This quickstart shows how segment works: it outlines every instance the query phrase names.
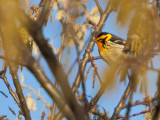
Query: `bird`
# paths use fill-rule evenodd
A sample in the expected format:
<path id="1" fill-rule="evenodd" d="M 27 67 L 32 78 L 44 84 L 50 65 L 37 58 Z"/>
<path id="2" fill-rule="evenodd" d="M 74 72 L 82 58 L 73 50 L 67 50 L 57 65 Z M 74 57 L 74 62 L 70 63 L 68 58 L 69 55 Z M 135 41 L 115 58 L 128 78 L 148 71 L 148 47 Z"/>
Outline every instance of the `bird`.
<path id="1" fill-rule="evenodd" d="M 123 39 L 117 36 L 107 32 L 101 32 L 95 39 L 95 41 L 97 45 L 100 56 L 107 64 L 112 65 L 116 63 L 118 60 L 119 62 L 120 57 L 124 56 L 126 53 L 123 52 L 124 46 L 125 48 L 126 41 Z"/>

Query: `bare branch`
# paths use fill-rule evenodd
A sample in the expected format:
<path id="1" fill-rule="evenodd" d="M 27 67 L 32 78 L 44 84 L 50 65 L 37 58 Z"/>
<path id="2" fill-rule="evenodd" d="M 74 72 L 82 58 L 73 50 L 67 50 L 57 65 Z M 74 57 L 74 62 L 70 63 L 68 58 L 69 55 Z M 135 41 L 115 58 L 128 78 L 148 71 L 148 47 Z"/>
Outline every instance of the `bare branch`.
<path id="1" fill-rule="evenodd" d="M 138 116 L 139 115 L 150 112 L 150 110 L 143 110 L 142 112 L 136 113 L 128 116 L 131 117 Z M 126 116 L 120 115 L 119 114 L 117 119 L 124 118 L 126 119 Z"/>
<path id="2" fill-rule="evenodd" d="M 101 15 L 103 14 L 103 10 L 100 5 L 98 1 L 99 0 L 94 0 L 96 4 Z"/>
<path id="3" fill-rule="evenodd" d="M 52 72 L 55 77 L 56 80 L 59 84 L 63 92 L 68 105 L 69 105 L 73 112 L 77 118 L 78 119 L 85 120 L 84 113 L 82 109 L 77 102 L 73 94 L 69 84 L 68 81 L 67 76 L 65 74 L 63 69 L 61 65 L 57 59 L 53 52 L 50 48 L 47 41 L 44 37 L 42 33 L 42 31 L 38 24 L 30 19 L 22 10 L 21 13 L 22 11 L 20 18 L 19 18 L 28 31 L 34 39 L 38 46 L 41 52 L 48 64 Z M 19 10 L 21 10 L 20 8 Z M 32 27 L 33 26 L 35 27 Z"/>
<path id="4" fill-rule="evenodd" d="M 96 29 L 97 25 L 97 24 L 88 17 L 87 16 L 86 22 L 89 22 L 87 23 L 93 26 L 90 28 Z"/>
<path id="5" fill-rule="evenodd" d="M 8 98 L 8 96 L 2 91 L 0 91 L 0 92 L 4 97 Z"/>
<path id="6" fill-rule="evenodd" d="M 94 57 L 91 55 L 90 61 L 93 67 L 94 67 L 94 71 L 97 76 L 100 83 L 101 84 L 102 84 L 102 80 L 99 74 L 97 69 L 98 69 L 97 65 L 93 60 L 99 59 L 101 57 Z"/>
<path id="7" fill-rule="evenodd" d="M 83 58 L 81 62 L 81 69 L 79 69 L 79 70 L 74 83 L 72 89 L 72 91 L 75 93 L 76 92 L 78 87 L 79 87 L 81 79 L 80 78 L 80 73 L 84 75 L 84 71 L 87 63 L 89 61 L 91 50 L 92 52 L 95 43 L 94 42 L 95 37 L 99 34 L 97 33 L 100 33 L 101 30 L 104 25 L 105 22 L 111 11 L 110 5 L 109 2 L 106 8 L 101 17 L 102 17 L 102 18 L 99 23 L 98 26 L 92 34 L 91 37 L 91 41 L 89 43 L 85 53 L 83 56 Z M 61 113 L 58 114 L 59 118 L 63 117 L 59 114 Z"/>
<path id="8" fill-rule="evenodd" d="M 50 118 L 51 120 L 54 119 L 55 119 L 55 114 L 56 108 L 56 104 L 57 103 L 53 102 L 53 105 L 51 109 Z M 58 85 L 56 81 L 55 84 L 55 86 L 58 90 Z"/>
<path id="9" fill-rule="evenodd" d="M 139 105 L 143 105 L 148 106 L 149 105 L 149 101 L 144 99 L 144 101 L 138 101 L 138 99 L 135 103 L 131 104 L 131 108 L 132 107 Z M 157 99 L 157 97 L 153 97 L 155 98 L 152 98 L 151 102 L 155 102 Z M 122 106 L 122 109 L 124 109 L 128 107 L 128 104 L 126 104 Z"/>
<path id="10" fill-rule="evenodd" d="M 44 120 L 45 115 L 46 115 L 44 111 L 43 111 L 41 115 L 41 120 Z"/>
<path id="11" fill-rule="evenodd" d="M 120 101 L 119 102 L 119 103 L 115 109 L 114 113 L 113 114 L 111 119 L 114 120 L 116 120 L 120 111 L 122 108 L 122 107 L 125 103 L 130 92 L 131 88 L 131 83 L 129 80 L 129 83 Z"/>
<path id="12" fill-rule="evenodd" d="M 9 92 L 12 96 L 15 101 L 20 109 L 22 110 L 21 107 L 21 105 L 18 98 L 17 99 L 17 94 L 13 91 L 9 83 L 8 82 L 8 81 L 5 75 L 7 69 L 7 65 L 4 61 L 3 66 L 2 72 L 3 71 L 4 71 L 3 74 L 0 75 L 0 78 L 3 79 L 3 80 L 7 87 L 9 91 Z"/>
<path id="13" fill-rule="evenodd" d="M 24 89 L 29 89 L 33 94 L 37 95 L 38 99 L 40 99 L 49 110 L 51 107 L 51 105 L 45 101 L 41 95 L 39 95 L 41 94 L 37 92 L 32 88 L 28 86 L 23 84 L 22 87 Z"/>
<path id="14" fill-rule="evenodd" d="M 96 29 L 95 30 L 92 34 L 91 36 L 91 40 L 88 45 L 86 50 L 83 56 L 83 58 L 81 62 L 82 62 L 81 67 L 82 72 L 84 75 L 84 72 L 86 65 L 89 60 L 90 56 L 90 54 L 92 51 L 95 43 L 94 40 L 95 38 L 101 30 L 104 25 L 104 24 L 110 13 L 111 11 L 110 4 L 109 2 L 104 12 L 103 13 L 99 22 Z M 78 74 L 81 72 L 78 72 L 78 73 L 77 75 L 73 86 L 72 89 L 73 92 L 77 91 L 78 86 L 79 87 L 81 79 L 80 81 L 80 74 Z"/>
<path id="15" fill-rule="evenodd" d="M 24 96 L 22 90 L 21 85 L 20 85 L 17 73 L 17 66 L 9 64 L 10 72 L 12 76 L 13 82 L 15 86 L 16 90 L 16 92 L 18 96 L 21 106 L 22 110 L 24 114 L 25 119 L 27 120 L 31 120 L 31 118 L 29 110 L 27 106 L 27 104 Z"/>
<path id="16" fill-rule="evenodd" d="M 90 69 L 91 71 L 92 65 L 90 65 L 88 69 L 85 77 L 85 82 L 87 80 Z"/>
<path id="17" fill-rule="evenodd" d="M 51 7 L 51 4 L 52 0 L 45 0 L 45 4 L 44 5 L 42 10 L 37 21 L 38 25 L 39 24 L 42 28 L 44 24 L 46 25 L 48 20 Z M 44 1 L 44 0 L 41 0 L 40 5 L 39 3 L 39 7 Z"/>
<path id="18" fill-rule="evenodd" d="M 14 110 L 12 110 L 9 106 L 9 110 L 10 110 L 12 114 L 16 116 L 16 112 L 15 114 Z"/>
<path id="19" fill-rule="evenodd" d="M 100 89 L 95 96 L 90 102 L 90 109 L 92 109 L 97 103 L 100 98 L 104 92 L 104 90 L 102 86 L 101 87 Z"/>
<path id="20" fill-rule="evenodd" d="M 75 118 L 68 105 L 64 99 L 60 94 L 58 90 L 57 90 L 55 86 L 52 85 L 51 81 L 47 78 L 39 64 L 34 58 L 31 59 L 34 59 L 29 61 L 31 62 L 29 62 L 27 67 L 28 67 L 30 71 L 34 74 L 37 79 L 47 92 L 54 101 L 58 107 L 59 109 L 63 114 L 64 115 L 69 119 L 75 119 Z"/>
<path id="21" fill-rule="evenodd" d="M 1 115 L 0 118 L 0 120 L 4 120 L 7 116 L 5 115 Z"/>
<path id="22" fill-rule="evenodd" d="M 158 100 L 158 102 L 155 108 L 155 113 L 154 111 L 153 118 L 151 119 L 156 120 L 157 120 L 158 116 L 159 118 L 160 110 L 160 93 L 158 92 L 157 98 Z M 160 91 L 160 70 L 158 74 L 157 87 L 157 91 L 158 91 Z"/>
<path id="23" fill-rule="evenodd" d="M 131 110 L 131 106 L 133 99 L 133 93 L 134 93 L 132 89 L 129 97 L 127 109 L 126 114 L 126 119 L 129 120 L 129 114 Z"/>
<path id="24" fill-rule="evenodd" d="M 44 5 L 44 1 L 46 0 L 41 0 L 38 6 L 40 7 Z"/>

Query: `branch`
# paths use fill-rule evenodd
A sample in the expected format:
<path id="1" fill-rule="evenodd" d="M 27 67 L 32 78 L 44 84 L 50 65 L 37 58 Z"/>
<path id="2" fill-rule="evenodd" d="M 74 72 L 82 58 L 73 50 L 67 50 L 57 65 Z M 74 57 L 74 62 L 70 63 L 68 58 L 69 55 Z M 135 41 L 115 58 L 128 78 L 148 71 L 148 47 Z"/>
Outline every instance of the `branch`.
<path id="1" fill-rule="evenodd" d="M 97 24 L 88 17 L 87 16 L 86 21 L 87 23 L 91 25 L 92 25 L 91 28 L 96 29 L 97 25 Z"/>
<path id="2" fill-rule="evenodd" d="M 119 102 L 119 103 L 115 109 L 114 113 L 113 114 L 111 119 L 113 120 L 117 120 L 117 118 L 119 113 L 126 101 L 131 89 L 131 83 L 129 80 L 129 83 L 120 101 Z"/>
<path id="3" fill-rule="evenodd" d="M 50 112 L 50 118 L 48 118 L 52 120 L 55 119 L 55 115 L 56 107 L 56 103 L 54 101 L 51 109 Z M 58 90 L 58 85 L 56 81 L 55 84 L 55 86 Z"/>
<path id="4" fill-rule="evenodd" d="M 45 3 L 41 12 L 37 21 L 38 25 L 39 24 L 42 28 L 45 23 L 46 26 L 48 19 L 51 7 L 51 1 L 53 0 L 45 0 Z M 41 3 L 40 1 L 39 6 L 43 3 L 44 0 L 41 0 Z"/>
<path id="5" fill-rule="evenodd" d="M 101 113 L 97 112 L 93 112 L 91 113 L 99 117 L 100 120 L 102 119 L 103 120 L 109 120 L 108 116 L 106 114 L 102 115 Z"/>
<path id="6" fill-rule="evenodd" d="M 129 96 L 127 109 L 126 114 L 126 119 L 129 120 L 129 114 L 131 110 L 131 106 L 133 99 L 133 93 L 134 93 L 132 89 L 131 92 Z"/>
<path id="7" fill-rule="evenodd" d="M 44 120 L 45 115 L 46 115 L 44 111 L 43 111 L 41 115 L 41 120 Z"/>
<path id="8" fill-rule="evenodd" d="M 12 76 L 13 82 L 16 89 L 16 92 L 20 101 L 21 107 L 24 114 L 25 119 L 27 120 L 31 120 L 30 112 L 27 106 L 27 104 L 24 96 L 22 90 L 21 85 L 20 85 L 17 73 L 17 67 L 19 66 L 12 65 L 9 63 L 10 72 Z"/>
<path id="9" fill-rule="evenodd" d="M 4 97 L 8 98 L 8 96 L 2 91 L 0 91 L 0 92 Z"/>
<path id="10" fill-rule="evenodd" d="M 22 87 L 24 89 L 28 89 L 29 90 L 36 95 L 37 95 L 38 99 L 40 99 L 49 110 L 51 107 L 51 105 L 45 101 L 41 95 L 39 95 L 41 94 L 37 92 L 32 88 L 28 86 L 23 84 Z"/>
<path id="11" fill-rule="evenodd" d="M 159 116 L 160 108 L 160 93 L 158 92 L 157 98 L 158 100 L 157 104 L 155 108 L 155 111 L 153 115 L 153 118 L 151 119 L 156 120 L 157 120 L 158 116 Z M 160 91 L 160 70 L 158 74 L 157 87 L 157 91 Z"/>
<path id="12" fill-rule="evenodd" d="M 58 108 L 63 114 L 65 116 L 69 119 L 75 119 L 75 118 L 70 108 L 64 99 L 60 94 L 58 90 L 56 88 L 46 76 L 43 71 L 38 62 L 32 57 L 31 59 L 33 60 L 29 60 L 27 67 L 33 74 L 42 86 L 53 100 L 55 102 L 58 107 Z"/>
<path id="13" fill-rule="evenodd" d="M 90 54 L 92 51 L 95 43 L 94 41 L 95 37 L 99 34 L 104 25 L 104 24 L 110 13 L 111 11 L 110 4 L 109 2 L 105 10 L 102 15 L 100 20 L 98 24 L 98 28 L 97 26 L 94 32 L 93 32 L 91 36 L 91 40 L 88 45 L 85 53 L 83 56 L 83 58 L 81 62 L 81 69 L 79 69 L 79 70 L 74 83 L 72 89 L 73 93 L 74 93 L 76 92 L 78 87 L 79 87 L 81 79 L 80 78 L 80 73 L 84 75 L 84 72 L 86 65 L 88 62 L 90 58 Z M 60 113 L 57 114 L 57 115 L 59 119 L 62 118 L 62 114 Z M 56 120 L 58 120 L 57 118 Z"/>
<path id="14" fill-rule="evenodd" d="M 98 68 L 96 63 L 95 65 L 95 61 L 94 63 L 93 58 L 95 60 L 101 58 L 99 57 L 94 57 L 91 55 L 90 61 L 93 67 L 94 67 L 94 72 L 96 72 L 92 74 L 98 75 L 97 76 L 100 83 L 101 84 L 102 84 L 102 80 L 98 72 Z"/>
<path id="15" fill-rule="evenodd" d="M 144 110 L 141 112 L 130 115 L 129 116 L 129 117 L 133 117 L 139 115 L 150 112 L 150 110 Z M 119 114 L 117 119 L 124 118 L 126 118 L 126 116 L 120 115 Z M 154 120 L 154 119 L 153 118 L 153 120 Z"/>
<path id="16" fill-rule="evenodd" d="M 103 10 L 100 5 L 98 1 L 99 0 L 94 0 L 97 6 L 101 16 L 103 14 Z"/>
<path id="17" fill-rule="evenodd" d="M 41 0 L 38 6 L 41 7 L 44 5 L 44 0 Z"/>
<path id="18" fill-rule="evenodd" d="M 30 54 L 26 53 L 28 51 L 23 51 L 27 49 L 22 49 L 20 50 L 22 53 L 23 57 L 22 57 L 27 66 L 26 66 L 33 74 L 45 90 L 53 100 L 56 104 L 58 107 L 58 108 L 63 114 L 65 116 L 69 119 L 71 119 L 75 120 L 75 118 L 70 108 L 64 99 L 64 98 L 59 92 L 56 88 L 47 77 L 44 72 L 40 65 L 39 66 L 39 62 L 34 59 Z M 22 46 L 21 48 L 23 48 Z"/>
<path id="19" fill-rule="evenodd" d="M 1 115 L 0 118 L 0 120 L 4 120 L 7 116 L 5 115 Z"/>
<path id="20" fill-rule="evenodd" d="M 21 110 L 22 111 L 21 105 L 18 98 L 17 99 L 17 94 L 14 92 L 13 91 L 9 83 L 8 82 L 8 81 L 5 75 L 7 69 L 7 65 L 4 61 L 3 66 L 2 72 L 3 70 L 3 72 L 0 76 L 1 80 L 2 78 L 7 87 L 9 91 L 9 92 L 12 96 L 14 100 L 17 104 L 18 106 Z"/>
<path id="21" fill-rule="evenodd" d="M 143 105 L 148 106 L 150 102 L 149 100 L 145 100 L 144 98 L 144 101 L 136 101 L 135 103 L 131 104 L 131 108 L 132 107 L 139 105 Z M 157 99 L 157 97 L 155 97 L 151 99 L 151 102 L 155 102 Z M 128 104 L 126 104 L 122 106 L 122 109 L 124 109 L 128 107 Z"/>
<path id="22" fill-rule="evenodd" d="M 44 37 L 42 33 L 42 31 L 40 27 L 37 23 L 33 21 L 22 11 L 21 12 L 21 14 L 19 18 L 21 22 L 25 27 L 31 35 L 38 46 L 42 54 L 47 62 L 52 73 L 55 77 L 56 81 L 58 82 L 61 88 L 64 95 L 65 99 L 67 103 L 70 107 L 72 111 L 77 118 L 79 120 L 85 120 L 84 113 L 82 109 L 79 105 L 75 98 L 73 93 L 68 82 L 68 79 L 64 72 L 64 71 L 61 65 L 57 59 L 57 58 L 50 47 L 49 46 L 47 41 Z M 30 69 L 31 71 L 33 70 L 31 69 Z M 18 9 L 20 10 L 22 9 Z"/>
<path id="23" fill-rule="evenodd" d="M 111 11 L 110 4 L 109 2 L 105 10 L 102 15 L 97 27 L 94 31 L 91 36 L 91 40 L 88 45 L 86 50 L 83 56 L 83 58 L 81 62 L 82 63 L 81 66 L 82 74 L 84 74 L 85 69 L 86 65 L 89 60 L 90 56 L 90 54 L 92 51 L 95 43 L 94 41 L 95 37 L 99 34 L 103 27 L 105 22 L 109 15 Z M 77 91 L 78 86 L 79 87 L 81 79 L 80 81 L 80 70 L 79 70 L 74 83 L 72 89 L 73 92 Z"/>
<path id="24" fill-rule="evenodd" d="M 101 86 L 100 90 L 98 92 L 95 96 L 90 102 L 90 109 L 94 108 L 92 107 L 95 106 L 100 98 L 104 92 L 104 88 Z M 102 83 L 102 85 L 103 85 L 103 84 Z"/>

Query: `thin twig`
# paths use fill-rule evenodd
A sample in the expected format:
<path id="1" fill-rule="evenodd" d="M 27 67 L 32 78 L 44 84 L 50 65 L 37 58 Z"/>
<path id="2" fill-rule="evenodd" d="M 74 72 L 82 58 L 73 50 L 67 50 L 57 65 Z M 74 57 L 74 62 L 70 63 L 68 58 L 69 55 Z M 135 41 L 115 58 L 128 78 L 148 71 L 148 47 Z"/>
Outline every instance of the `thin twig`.
<path id="1" fill-rule="evenodd" d="M 37 96 L 38 98 L 39 99 L 43 102 L 45 106 L 49 109 L 51 108 L 51 105 L 45 101 L 41 95 L 39 95 L 41 94 L 37 92 L 32 88 L 26 85 L 22 84 L 22 88 L 24 89 L 28 89 L 29 90 Z"/>
<path id="2" fill-rule="evenodd" d="M 8 96 L 2 91 L 0 91 L 0 92 L 4 97 L 8 98 Z"/>
<path id="3" fill-rule="evenodd" d="M 139 115 L 150 112 L 150 110 L 143 110 L 142 112 L 136 113 L 128 116 L 131 117 L 138 116 Z M 124 118 L 126 119 L 126 116 L 120 115 L 119 114 L 117 119 Z"/>
<path id="4" fill-rule="evenodd" d="M 103 14 L 103 10 L 100 5 L 98 1 L 99 0 L 94 0 L 96 4 L 101 15 Z"/>
<path id="5" fill-rule="evenodd" d="M 126 119 L 129 120 L 129 114 L 131 110 L 131 106 L 133 99 L 133 95 L 134 91 L 133 93 L 132 89 L 129 97 L 127 109 L 126 114 Z"/>
<path id="6" fill-rule="evenodd" d="M 135 103 L 131 104 L 131 108 L 132 107 L 139 105 L 143 105 L 148 106 L 149 105 L 149 101 L 144 99 L 144 101 L 135 101 Z M 155 98 L 152 98 L 151 102 L 153 103 L 154 102 L 157 100 L 157 97 L 153 97 Z M 122 109 L 124 109 L 128 107 L 128 104 L 126 104 L 122 106 Z"/>
<path id="7" fill-rule="evenodd" d="M 157 120 L 158 116 L 159 116 L 160 106 L 160 93 L 158 92 L 157 98 L 158 100 L 157 104 L 155 108 L 155 111 L 153 115 L 153 118 L 151 119 L 156 120 Z M 159 91 L 160 91 L 160 70 L 158 74 L 157 87 L 157 91 Z"/>
<path id="8" fill-rule="evenodd" d="M 91 54 L 90 59 L 90 61 L 93 67 L 94 67 L 94 71 L 97 76 L 100 83 L 101 84 L 102 84 L 102 80 L 98 72 L 98 68 L 97 65 L 93 60 L 99 59 L 101 57 L 93 57 Z"/>
<path id="9" fill-rule="evenodd" d="M 43 111 L 41 115 L 41 120 L 44 120 L 45 115 L 46 115 L 44 111 Z"/>
<path id="10" fill-rule="evenodd" d="M 8 107 L 12 114 L 16 116 L 16 112 L 15 114 L 14 110 L 9 107 Z"/>
<path id="11" fill-rule="evenodd" d="M 98 72 L 97 67 L 95 68 L 95 72 L 101 85 L 102 85 L 102 81 L 103 82 Z"/>
<path id="12" fill-rule="evenodd" d="M 41 0 L 38 6 L 41 7 L 44 5 L 44 1 L 46 0 Z"/>
<path id="13" fill-rule="evenodd" d="M 4 71 L 3 74 L 0 75 L 0 78 L 3 79 L 3 80 L 7 87 L 9 91 L 9 92 L 12 96 L 15 101 L 20 109 L 22 110 L 21 107 L 21 105 L 17 96 L 17 95 L 12 89 L 9 83 L 8 82 L 8 81 L 5 75 L 7 69 L 7 65 L 5 61 L 3 64 L 3 68 L 2 71 Z"/>
<path id="14" fill-rule="evenodd" d="M 52 0 L 45 0 L 46 1 L 44 2 L 44 0 L 41 0 L 41 3 L 40 1 L 39 6 L 42 5 L 43 1 L 44 3 L 45 3 L 37 21 L 38 25 L 39 24 L 42 28 L 44 24 L 46 25 L 48 20 L 51 7 L 50 8 Z"/>
<path id="15" fill-rule="evenodd" d="M 51 109 L 50 118 L 52 120 L 55 118 L 56 105 L 56 103 L 54 101 Z M 55 87 L 57 90 L 58 86 L 58 85 L 56 81 L 55 83 Z"/>
<path id="16" fill-rule="evenodd" d="M 115 109 L 114 113 L 113 114 L 111 119 L 114 120 L 116 120 L 120 111 L 122 108 L 122 107 L 125 103 L 130 92 L 131 88 L 131 83 L 129 80 L 129 83 L 120 101 L 119 102 L 119 103 Z"/>
<path id="17" fill-rule="evenodd" d="M 101 120 L 109 120 L 109 119 L 106 114 L 102 115 L 101 113 L 97 112 L 93 112 L 91 113 L 97 116 L 100 116 L 98 117 L 103 119 Z"/>
<path id="18" fill-rule="evenodd" d="M 86 21 L 87 23 L 91 25 L 92 25 L 91 28 L 96 29 L 97 25 L 97 24 L 88 17 L 87 16 Z"/>
<path id="19" fill-rule="evenodd" d="M 7 116 L 5 115 L 1 115 L 0 118 L 0 120 L 4 120 Z"/>
<path id="20" fill-rule="evenodd" d="M 88 61 L 90 57 L 90 53 L 92 52 L 95 42 L 94 41 L 95 37 L 99 34 L 101 30 L 104 25 L 104 24 L 110 13 L 111 11 L 110 4 L 109 2 L 106 8 L 101 17 L 99 24 L 98 24 L 96 29 L 94 31 L 91 36 L 91 41 L 89 43 L 83 56 L 81 67 L 82 71 L 83 70 L 82 72 L 84 73 L 85 68 Z M 80 70 L 77 75 L 74 83 L 72 89 L 73 92 L 77 91 L 78 86 L 79 88 L 80 82 Z"/>
<path id="21" fill-rule="evenodd" d="M 18 96 L 21 106 L 22 110 L 24 114 L 25 119 L 27 120 L 31 120 L 31 118 L 29 110 L 27 105 L 26 100 L 22 91 L 22 89 L 18 78 L 17 71 L 17 66 L 13 65 L 12 65 L 9 63 L 10 72 L 12 76 L 13 82 L 16 89 L 16 92 Z"/>
<path id="22" fill-rule="evenodd" d="M 71 66 L 67 73 L 67 75 L 69 75 L 73 69 L 78 60 L 77 57 L 76 59 Z M 89 41 L 90 40 L 86 40 L 84 44 L 84 45 L 79 53 L 80 54 L 83 52 L 86 46 Z M 80 58 L 80 63 L 82 61 Z"/>
<path id="23" fill-rule="evenodd" d="M 92 67 L 92 65 L 90 65 L 88 69 L 85 77 L 85 82 L 87 80 L 88 76 L 89 73 Z"/>
<path id="24" fill-rule="evenodd" d="M 23 13 L 20 15 L 20 19 L 22 23 L 31 35 L 32 36 L 34 40 L 37 44 L 42 54 L 47 62 L 52 73 L 55 77 L 55 79 L 59 84 L 64 95 L 65 99 L 70 107 L 72 111 L 77 119 L 85 120 L 84 113 L 81 106 L 79 105 L 74 96 L 70 87 L 70 85 L 67 78 L 65 73 L 62 67 L 62 66 L 57 59 L 57 58 L 53 52 L 50 48 L 47 41 L 44 37 L 42 33 L 42 31 L 38 24 L 30 19 L 25 13 L 21 11 Z M 35 27 L 32 27 L 33 26 Z"/>

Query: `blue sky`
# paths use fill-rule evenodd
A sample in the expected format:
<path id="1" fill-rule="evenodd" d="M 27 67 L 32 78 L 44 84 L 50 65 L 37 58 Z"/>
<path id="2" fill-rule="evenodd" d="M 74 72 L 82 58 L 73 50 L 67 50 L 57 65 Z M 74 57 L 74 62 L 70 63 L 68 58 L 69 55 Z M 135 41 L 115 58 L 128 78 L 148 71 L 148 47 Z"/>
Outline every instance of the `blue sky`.
<path id="1" fill-rule="evenodd" d="M 109 115 L 110 117 L 113 113 L 114 109 L 117 105 L 127 85 L 125 83 L 121 83 L 118 81 L 115 89 L 111 92 L 106 92 L 101 98 L 98 103 L 99 105 L 104 107 L 108 112 L 109 110 Z M 18 115 L 18 108 L 12 97 L 10 95 L 7 88 L 1 79 L 0 82 L 1 86 L 0 91 L 2 91 L 8 95 L 8 98 L 5 98 L 1 93 L 0 95 L 1 99 L 0 100 L 0 104 L 1 108 L 0 111 L 0 115 L 7 115 L 9 119 L 14 120 L 15 116 L 9 111 L 8 106 L 11 107 Z M 53 12 L 53 21 L 51 24 L 49 21 L 46 28 L 45 26 L 43 32 L 45 37 L 51 41 L 54 36 L 56 36 L 56 40 L 52 43 L 54 47 L 59 48 L 61 38 L 60 33 L 62 29 L 59 21 L 55 20 L 56 12 Z M 104 31 L 112 33 L 116 35 L 125 39 L 126 39 L 128 27 L 127 23 L 126 25 L 122 27 L 116 24 L 116 13 L 112 13 L 107 20 L 107 21 L 102 31 Z M 24 84 L 28 85 L 35 89 L 35 91 L 41 90 L 40 91 L 41 95 L 48 103 L 52 104 L 52 101 L 45 91 L 41 88 L 40 90 L 40 85 L 32 74 L 25 68 L 23 68 L 24 82 Z M 86 92 L 87 96 L 89 96 L 94 97 L 100 87 L 100 85 L 97 79 L 96 80 L 95 87 L 93 90 L 92 85 L 92 75 L 93 67 L 89 74 L 86 84 Z M 149 86 L 148 89 L 150 94 L 154 94 L 156 87 L 157 74 L 151 71 L 149 72 L 148 73 L 148 82 Z M 43 103 L 40 101 L 36 101 L 37 107 L 37 112 L 31 111 L 31 115 L 32 119 L 37 120 L 39 120 L 41 116 L 41 112 L 44 110 L 47 114 L 49 113 L 48 109 L 44 107 Z M 42 57 L 40 63 L 46 74 L 50 80 L 54 83 L 54 77 L 51 73 L 46 63 Z M 100 60 L 95 60 L 96 64 L 98 65 L 98 70 L 102 77 L 104 73 L 104 71 L 108 66 L 104 61 Z M 69 77 L 69 80 L 72 86 L 73 80 L 74 80 L 78 70 L 78 65 L 76 65 L 71 73 Z M 133 102 L 134 101 L 139 100 L 143 100 L 144 94 L 144 93 L 139 94 L 139 91 L 137 91 L 134 96 Z M 72 53 L 71 57 L 72 59 L 70 63 L 71 66 L 71 63 L 77 58 L 75 48 L 71 48 Z M 131 112 L 131 113 L 135 113 L 144 109 L 143 105 L 138 107 L 134 107 Z M 6 73 L 7 78 L 10 83 L 11 86 L 14 90 L 14 88 L 11 77 L 8 71 L 7 70 L 7 75 Z M 92 51 L 93 56 L 99 56 L 97 46 L 95 46 L 93 52 Z M 95 6 L 94 2 L 90 1 L 87 6 L 88 6 L 88 10 L 90 11 L 93 6 Z M 130 119 L 132 120 L 140 120 L 144 119 L 142 115 L 134 117 Z M 160 66 L 157 62 L 159 58 L 157 55 L 154 59 L 154 60 L 156 64 L 154 64 L 157 69 Z M 30 4 L 35 4 L 39 3 L 39 0 L 34 1 L 30 0 Z M 106 6 L 104 1 L 102 1 L 102 9 Z M 86 37 L 86 41 L 89 38 L 90 34 L 89 30 L 88 33 Z M 24 94 L 27 95 L 29 91 L 25 89 Z M 34 98 L 36 98 L 37 97 L 33 94 L 30 95 Z M 86 71 L 90 64 L 91 63 L 88 63 L 86 69 Z M 0 61 L 0 67 L 2 67 L 2 61 Z M 125 110 L 120 113 L 125 113 Z M 84 54 L 81 54 L 81 59 L 83 55 Z M 20 70 L 19 72 L 19 78 L 20 76 Z M 79 89 L 81 90 L 81 86 Z M 89 97 L 87 98 L 90 99 Z"/>

